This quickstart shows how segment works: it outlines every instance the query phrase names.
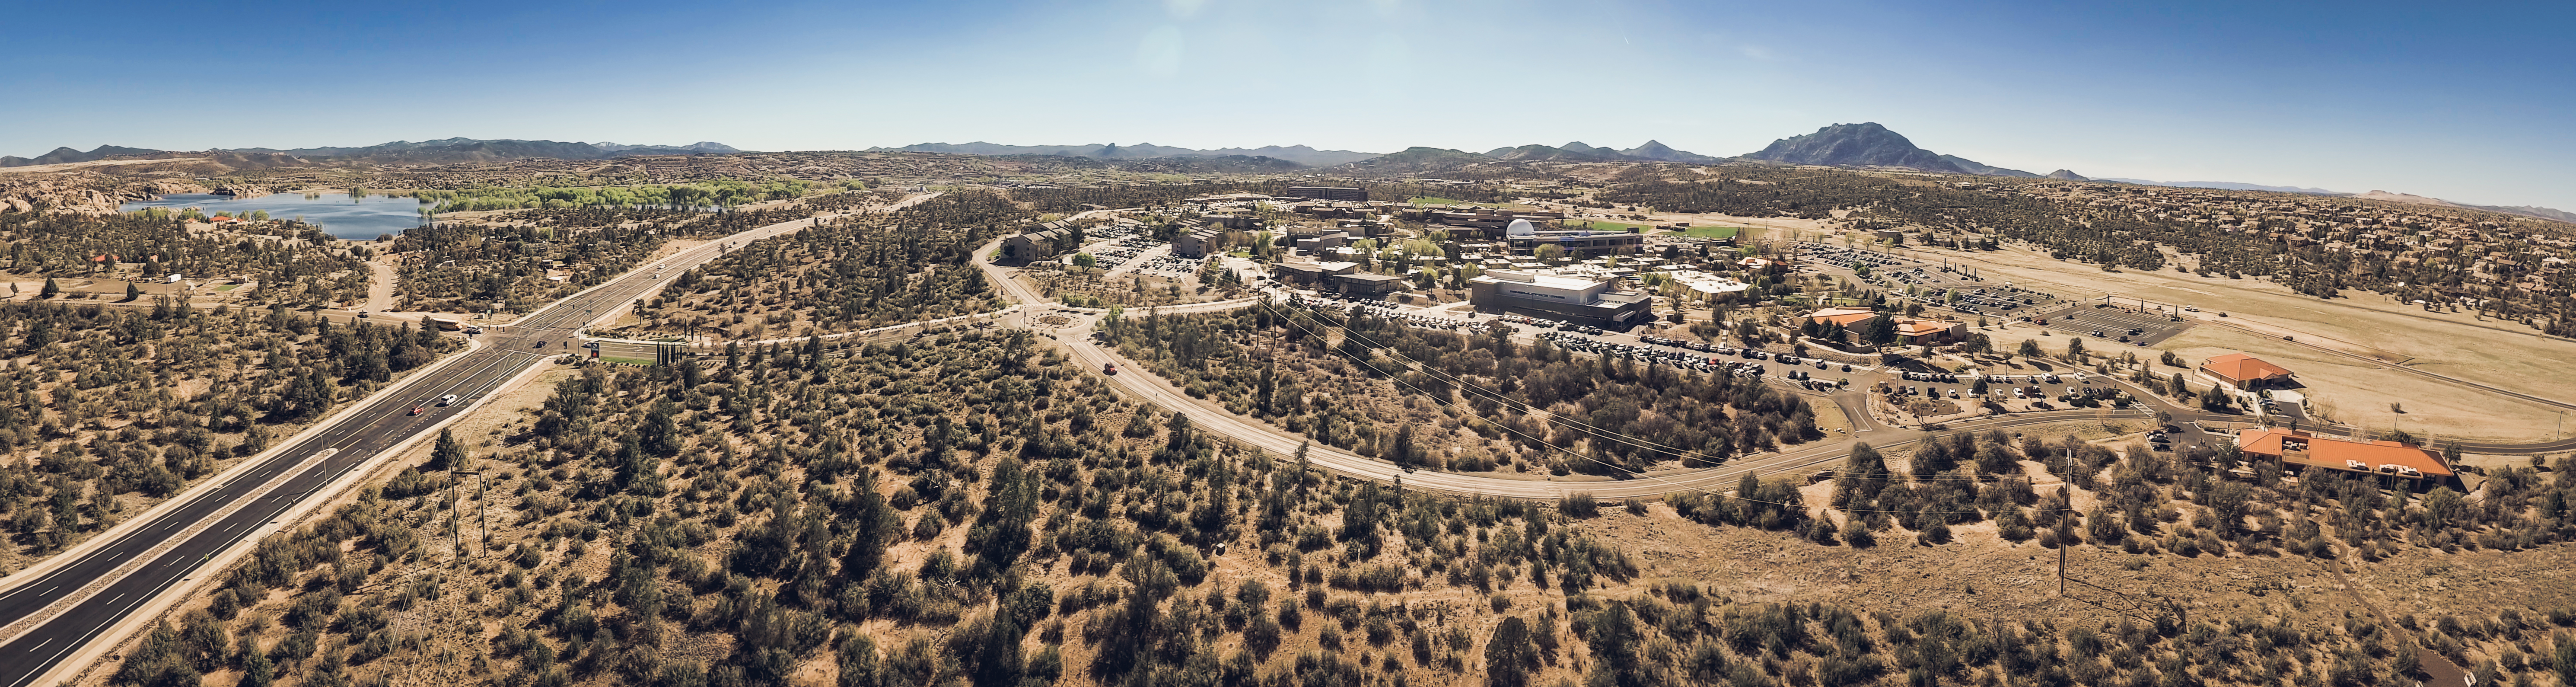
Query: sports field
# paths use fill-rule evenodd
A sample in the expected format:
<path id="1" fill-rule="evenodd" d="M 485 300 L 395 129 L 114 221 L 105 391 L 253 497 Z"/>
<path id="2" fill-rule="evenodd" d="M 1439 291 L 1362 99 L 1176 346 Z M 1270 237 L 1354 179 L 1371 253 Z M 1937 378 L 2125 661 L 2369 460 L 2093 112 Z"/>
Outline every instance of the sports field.
<path id="1" fill-rule="evenodd" d="M 1737 235 L 1739 228 L 1728 226 L 1694 226 L 1684 230 L 1667 232 L 1697 238 L 1731 238 Z"/>
<path id="2" fill-rule="evenodd" d="M 1594 220 L 1586 223 L 1583 228 L 1595 231 L 1630 232 L 1636 232 L 1651 228 L 1649 225 L 1630 223 Z"/>

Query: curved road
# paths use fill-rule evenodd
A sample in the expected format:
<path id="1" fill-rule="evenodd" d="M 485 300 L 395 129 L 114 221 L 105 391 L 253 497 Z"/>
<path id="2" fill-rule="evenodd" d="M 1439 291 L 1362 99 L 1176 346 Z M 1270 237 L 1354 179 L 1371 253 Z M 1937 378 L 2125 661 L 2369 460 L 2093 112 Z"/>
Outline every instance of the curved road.
<path id="1" fill-rule="evenodd" d="M 1183 394 L 1172 383 L 1093 341 L 1087 322 L 1099 309 L 1056 306 L 1026 285 L 1009 279 L 1011 268 L 978 261 L 990 281 L 1021 305 L 1019 314 L 1049 310 L 1069 314 L 1086 321 L 1054 333 L 1079 363 L 1096 370 L 1115 362 L 1120 373 L 1105 377 L 1111 385 L 1168 411 L 1189 414 L 1194 424 L 1243 444 L 1286 457 L 1305 445 L 1312 464 L 1339 474 L 1446 492 L 1534 499 L 1553 499 L 1584 491 L 1601 498 L 1649 497 L 1677 491 L 1726 492 L 1745 474 L 1761 476 L 1816 467 L 1846 459 L 1853 444 L 1865 441 L 1879 447 L 1905 446 L 1934 433 L 1882 426 L 1868 413 L 1866 392 L 1846 389 L 1827 398 L 1857 424 L 1853 437 L 1796 447 L 1782 453 L 1739 456 L 1718 467 L 1644 475 L 1613 481 L 1554 481 L 1541 476 L 1525 479 L 1404 470 L 1395 464 L 1320 445 L 1268 423 L 1234 414 L 1219 404 Z M 2079 409 L 2018 414 L 1950 422 L 1941 432 L 1979 431 L 2098 419 L 2153 420 L 2161 410 L 2178 423 L 2207 418 L 2243 421 L 2238 416 L 2208 416 L 2190 409 L 2173 407 L 2123 381 L 2109 378 L 2148 404 L 2127 410 Z M 2462 444 L 2465 451 L 2524 454 L 2576 449 L 2576 439 L 2555 442 L 2513 445 Z M 1249 306 L 1248 300 L 1165 308 L 1164 312 L 1203 312 Z M 991 255 L 999 241 L 979 249 L 977 255 Z"/>

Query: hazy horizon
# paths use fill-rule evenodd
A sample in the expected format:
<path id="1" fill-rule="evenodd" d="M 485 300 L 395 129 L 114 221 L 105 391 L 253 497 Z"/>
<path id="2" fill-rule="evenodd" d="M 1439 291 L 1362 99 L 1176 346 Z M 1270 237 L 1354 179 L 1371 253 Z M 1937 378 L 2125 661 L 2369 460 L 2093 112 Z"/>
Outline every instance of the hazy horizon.
<path id="1" fill-rule="evenodd" d="M 929 6 L 594 3 L 546 6 L 495 3 L 333 10 L 255 2 L 227 7 L 226 16 L 259 17 L 259 28 L 70 32 L 26 36 L 0 63 L 11 99 L 0 106 L 0 154 L 26 155 L 105 144 L 175 150 L 349 146 L 451 137 L 669 144 L 714 141 L 750 150 L 828 150 L 981 141 L 1013 145 L 1152 144 L 1205 149 L 1295 145 L 1383 153 L 1418 145 L 1471 151 L 1572 141 L 1623 149 L 1653 139 L 1682 150 L 1729 157 L 1833 123 L 1876 121 L 1934 151 L 2038 173 L 2063 168 L 2088 176 L 2393 191 L 2479 204 L 2576 208 L 2576 137 L 2562 123 L 2576 96 L 2576 68 L 2562 59 L 2574 10 L 2558 5 L 2458 8 L 2392 4 L 2249 7 L 2215 2 L 2113 7 L 1991 2 L 1929 6 L 1874 2 L 1805 4 L 1335 2 L 1279 3 L 1167 0 L 1080 5 L 1000 2 Z M 105 26 L 134 15 L 184 16 L 198 7 L 145 2 L 104 8 L 63 3 L 21 9 L 22 26 Z"/>

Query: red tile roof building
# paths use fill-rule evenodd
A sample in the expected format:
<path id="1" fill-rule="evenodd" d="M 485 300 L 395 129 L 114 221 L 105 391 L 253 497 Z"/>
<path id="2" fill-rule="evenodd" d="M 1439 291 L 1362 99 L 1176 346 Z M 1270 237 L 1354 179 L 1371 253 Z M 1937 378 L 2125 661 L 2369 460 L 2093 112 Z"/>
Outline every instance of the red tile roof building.
<path id="1" fill-rule="evenodd" d="M 1830 307 L 1818 310 L 1803 316 L 1809 321 L 1826 323 L 1847 329 L 1855 327 L 1882 316 L 1873 310 L 1862 308 Z"/>
<path id="2" fill-rule="evenodd" d="M 2294 465 L 2422 479 L 2445 480 L 2456 474 L 2437 453 L 2415 446 L 2392 441 L 2358 442 L 2314 436 L 2302 431 L 2274 428 L 2247 429 L 2238 436 L 2239 447 L 2245 454 L 2282 461 L 2285 466 Z"/>
<path id="3" fill-rule="evenodd" d="M 2234 353 L 2210 358 L 2200 367 L 2200 371 L 2239 389 L 2251 389 L 2267 381 L 2288 380 L 2293 374 L 2288 370 L 2243 353 Z"/>

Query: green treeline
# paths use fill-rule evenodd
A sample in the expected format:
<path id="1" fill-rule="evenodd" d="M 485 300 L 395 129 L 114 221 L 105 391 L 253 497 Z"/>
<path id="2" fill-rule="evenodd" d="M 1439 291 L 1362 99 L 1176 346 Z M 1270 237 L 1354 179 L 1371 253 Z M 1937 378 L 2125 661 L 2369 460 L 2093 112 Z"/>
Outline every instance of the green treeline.
<path id="1" fill-rule="evenodd" d="M 285 310 L 196 309 L 165 300 L 148 309 L 18 302 L 0 305 L 0 354 L 6 355 L 7 379 L 0 389 L 0 524 L 12 560 L 53 552 L 123 516 L 118 496 L 166 497 L 237 458 L 258 452 L 302 425 L 459 345 L 428 330 L 371 325 L 337 326 Z"/>
<path id="2" fill-rule="evenodd" d="M 109 215 L 0 213 L 0 255 L 6 255 L 8 272 L 69 278 L 89 275 L 101 265 L 92 258 L 111 254 L 126 263 L 141 263 L 140 271 L 123 276 L 150 280 L 175 272 L 194 280 L 241 277 L 261 283 L 250 296 L 255 303 L 322 306 L 364 295 L 366 274 L 361 261 L 349 252 L 309 241 L 318 230 L 294 221 L 273 222 L 263 228 L 278 235 L 308 241 L 283 241 L 254 237 L 225 237 L 189 232 L 178 213 L 158 209 Z"/>
<path id="3" fill-rule="evenodd" d="M 1338 376 L 1387 381 L 1399 396 L 1415 397 L 1431 406 L 1458 409 L 1439 425 L 1446 436 L 1462 428 L 1527 463 L 1588 474 L 1624 475 L 1669 461 L 1708 466 L 1738 455 L 1822 438 L 1806 400 L 1756 382 L 1596 357 L 1581 357 L 1544 343 L 1525 347 L 1500 336 L 1413 328 L 1388 318 L 1266 306 L 1226 313 L 1168 316 L 1128 311 L 1105 329 L 1122 352 L 1183 383 L 1190 395 L 1220 400 L 1241 413 L 1269 419 L 1330 445 L 1401 462 L 1460 470 L 1494 469 L 1485 460 L 1452 466 L 1428 446 L 1455 442 L 1394 418 L 1375 418 L 1361 405 L 1324 402 L 1323 392 L 1354 393 L 1333 379 Z M 1329 358 L 1351 362 L 1343 375 L 1312 375 L 1296 370 Z M 1287 369 L 1260 356 L 1284 353 Z"/>
<path id="4" fill-rule="evenodd" d="M 996 295 L 970 261 L 972 250 L 1004 234 L 1024 229 L 1034 214 L 992 192 L 956 191 L 892 212 L 875 211 L 848 216 L 791 234 L 749 243 L 698 268 L 676 275 L 671 289 L 637 312 L 648 321 L 629 336 L 711 334 L 750 339 L 812 333 L 831 333 L 990 311 L 1000 307 Z"/>
<path id="5" fill-rule="evenodd" d="M 2515 232 L 2491 226 L 2469 229 L 2501 252 L 2491 255 L 2470 250 L 2473 242 L 2453 239 L 2431 227 L 2411 224 L 2356 226 L 2318 217 L 2310 209 L 2338 210 L 2329 199 L 2299 199 L 2308 209 L 2247 208 L 2236 226 L 2216 226 L 2189 218 L 2192 211 L 2222 212 L 2157 197 L 2171 189 L 2112 187 L 2089 189 L 2116 202 L 2100 202 L 2097 196 L 2054 197 L 2029 191 L 2027 183 L 1995 179 L 1964 186 L 1854 172 L 1727 168 L 1720 178 L 1704 181 L 1644 180 L 1615 184 L 1595 195 L 1600 200 L 1677 212 L 1715 212 L 1738 216 L 1828 219 L 1841 209 L 1855 228 L 1911 228 L 1925 231 L 1934 244 L 1996 249 L 1998 240 L 2029 241 L 2060 259 L 2130 270 L 2184 269 L 2161 249 L 2191 258 L 2189 269 L 2195 274 L 2230 278 L 2267 277 L 2309 297 L 2336 298 L 2346 289 L 2364 289 L 2407 300 L 2457 301 L 2463 294 L 2477 294 L 2474 310 L 2507 320 L 2534 321 L 2545 333 L 2576 336 L 2576 270 L 2543 271 L 2538 288 L 2511 288 L 2484 272 L 2519 273 L 2549 259 L 2533 242 L 2513 240 Z M 2174 212 L 2149 213 L 2124 206 L 2124 200 L 2174 207 Z M 2399 260 L 2360 251 L 2366 248 L 2404 254 Z"/>
<path id="6" fill-rule="evenodd" d="M 543 208 L 554 209 L 581 207 L 651 207 L 684 208 L 730 207 L 747 203 L 800 197 L 816 189 L 815 183 L 796 179 L 748 181 L 726 179 L 684 184 L 583 187 L 482 187 L 448 190 L 422 190 L 411 193 L 435 213 Z"/>
<path id="7" fill-rule="evenodd" d="M 708 212 L 690 208 L 584 207 L 530 210 L 510 214 L 497 222 L 434 222 L 393 237 L 390 251 L 398 256 L 398 294 L 406 308 L 445 312 L 480 312 L 497 300 L 505 310 L 522 312 L 602 282 L 639 265 L 669 239 L 725 235 L 805 216 L 808 211 L 794 207 Z M 548 260 L 554 269 L 568 272 L 563 281 L 548 280 Z"/>

